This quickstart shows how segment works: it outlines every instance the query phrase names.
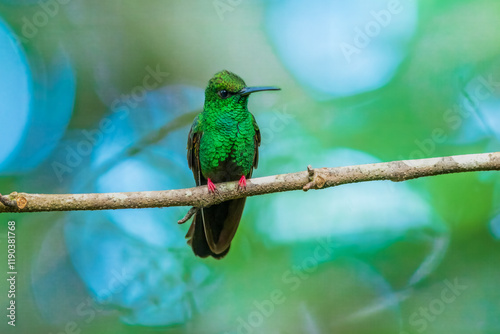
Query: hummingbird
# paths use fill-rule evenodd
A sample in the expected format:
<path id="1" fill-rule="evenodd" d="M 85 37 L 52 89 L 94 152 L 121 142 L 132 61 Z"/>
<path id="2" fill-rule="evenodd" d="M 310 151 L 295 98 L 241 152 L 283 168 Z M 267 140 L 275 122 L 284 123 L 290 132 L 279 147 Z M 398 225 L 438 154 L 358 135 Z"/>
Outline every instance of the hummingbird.
<path id="1" fill-rule="evenodd" d="M 192 171 L 197 186 L 207 186 L 208 192 L 214 194 L 218 191 L 214 183 L 233 181 L 238 180 L 238 189 L 243 192 L 246 188 L 247 179 L 251 178 L 253 169 L 258 167 L 258 150 L 261 140 L 259 128 L 254 117 L 249 111 L 247 106 L 249 95 L 255 92 L 277 90 L 281 89 L 276 87 L 247 87 L 244 81 L 237 75 L 224 69 L 216 74 L 209 81 L 205 93 L 205 99 L 203 111 L 195 117 L 188 136 L 187 151 L 187 158 L 189 167 Z M 239 225 L 246 199 L 242 198 L 227 201 L 206 208 L 202 208 L 195 213 L 192 223 L 186 235 L 187 242 L 192 248 L 195 255 L 204 258 L 210 256 L 217 259 L 221 259 L 228 253 L 231 242 Z"/>

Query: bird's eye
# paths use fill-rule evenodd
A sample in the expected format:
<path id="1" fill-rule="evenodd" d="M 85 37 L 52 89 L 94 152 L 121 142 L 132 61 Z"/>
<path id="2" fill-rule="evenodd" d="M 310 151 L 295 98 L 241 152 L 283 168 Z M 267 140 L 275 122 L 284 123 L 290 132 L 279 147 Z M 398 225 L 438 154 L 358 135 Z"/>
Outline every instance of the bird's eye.
<path id="1" fill-rule="evenodd" d="M 222 90 L 218 92 L 219 96 L 223 99 L 225 99 L 229 97 L 230 95 L 230 93 L 229 92 L 225 90 Z"/>

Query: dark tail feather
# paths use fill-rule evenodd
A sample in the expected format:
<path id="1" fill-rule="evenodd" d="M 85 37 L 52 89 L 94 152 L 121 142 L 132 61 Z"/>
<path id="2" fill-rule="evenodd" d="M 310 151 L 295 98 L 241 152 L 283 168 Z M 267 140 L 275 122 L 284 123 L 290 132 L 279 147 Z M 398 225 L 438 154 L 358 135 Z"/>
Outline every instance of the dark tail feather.
<path id="1" fill-rule="evenodd" d="M 195 255 L 203 258 L 211 256 L 217 259 L 223 258 L 229 251 L 231 241 L 238 226 L 240 221 L 246 198 L 229 201 L 203 209 L 196 213 L 186 237 L 188 239 L 187 243 L 191 246 Z M 211 232 L 214 243 L 225 249 L 219 254 L 213 252 L 208 243 L 203 222 L 203 218 Z"/>
<path id="2" fill-rule="evenodd" d="M 204 230 L 201 212 L 194 215 L 191 225 L 186 236 L 188 240 L 187 242 L 192 248 L 195 255 L 204 258 L 211 256 L 217 259 L 224 257 L 228 253 L 229 249 L 220 254 L 216 254 L 211 251 L 206 239 L 205 231 Z"/>

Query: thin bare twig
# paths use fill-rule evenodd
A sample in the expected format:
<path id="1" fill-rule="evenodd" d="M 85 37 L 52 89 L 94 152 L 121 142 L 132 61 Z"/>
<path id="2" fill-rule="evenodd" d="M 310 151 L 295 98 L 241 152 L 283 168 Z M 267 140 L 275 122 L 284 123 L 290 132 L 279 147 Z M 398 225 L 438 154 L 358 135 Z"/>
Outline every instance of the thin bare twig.
<path id="1" fill-rule="evenodd" d="M 310 168 L 306 171 L 294 173 L 276 175 L 252 179 L 248 181 L 246 190 L 238 190 L 238 181 L 217 184 L 218 195 L 214 196 L 207 192 L 206 186 L 192 188 L 156 191 L 82 194 L 43 194 L 11 193 L 8 198 L 17 201 L 18 206 L 11 206 L 0 203 L 0 212 L 30 212 L 53 211 L 98 210 L 183 206 L 206 207 L 233 199 L 279 192 L 298 190 L 321 189 L 351 183 L 380 180 L 389 180 L 397 182 L 428 176 L 464 172 L 500 170 L 500 152 L 401 161 L 331 168 Z"/>
<path id="2" fill-rule="evenodd" d="M 178 224 L 183 224 L 189 220 L 189 219 L 200 209 L 196 207 L 192 207 L 186 214 L 185 217 L 178 221 Z"/>
<path id="3" fill-rule="evenodd" d="M 14 200 L 9 199 L 8 196 L 3 196 L 1 193 L 0 195 L 0 203 L 7 207 L 17 207 L 17 202 Z"/>

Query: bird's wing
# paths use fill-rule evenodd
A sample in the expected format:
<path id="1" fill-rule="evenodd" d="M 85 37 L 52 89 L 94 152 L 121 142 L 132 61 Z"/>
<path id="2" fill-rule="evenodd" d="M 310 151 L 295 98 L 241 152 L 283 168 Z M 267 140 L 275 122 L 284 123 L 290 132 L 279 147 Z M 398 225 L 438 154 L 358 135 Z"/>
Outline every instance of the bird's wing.
<path id="1" fill-rule="evenodd" d="M 253 126 L 255 130 L 255 134 L 254 139 L 255 143 L 254 158 L 253 167 L 256 168 L 258 167 L 259 153 L 259 148 L 261 141 L 261 137 L 260 130 L 257 124 L 254 116 L 252 114 Z"/>
<path id="2" fill-rule="evenodd" d="M 239 223 L 245 200 L 245 198 L 226 202 L 206 208 L 202 208 L 194 215 L 192 223 L 186 235 L 189 244 L 197 256 L 203 257 L 212 256 L 215 258 L 222 258 L 227 254 L 234 232 L 229 230 L 224 226 L 232 226 L 231 222 L 234 218 Z M 188 164 L 193 173 L 197 186 L 203 185 L 207 185 L 207 179 L 202 176 L 199 154 L 200 154 L 200 141 L 203 133 L 201 129 L 198 117 L 196 117 L 193 123 L 188 136 L 187 151 L 187 156 Z M 217 242 L 214 241 L 215 234 Z M 226 236 L 229 232 L 230 236 Z"/>
<path id="3" fill-rule="evenodd" d="M 187 149 L 187 153 L 188 167 L 192 170 L 195 180 L 197 186 L 199 186 L 206 183 L 201 173 L 200 159 L 199 157 L 200 145 L 200 141 L 202 133 L 200 130 L 200 126 L 199 121 L 197 116 L 194 120 L 189 133 L 188 138 Z"/>

